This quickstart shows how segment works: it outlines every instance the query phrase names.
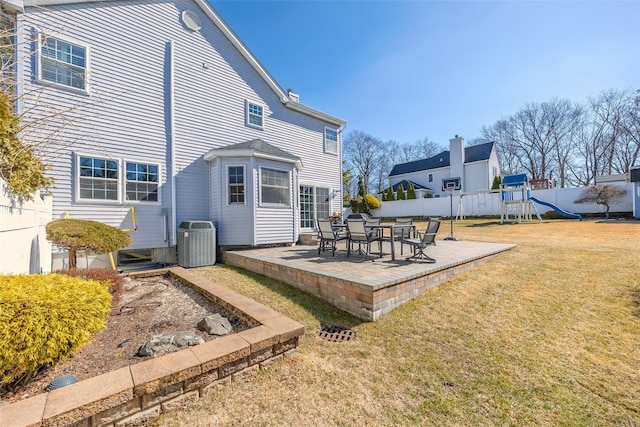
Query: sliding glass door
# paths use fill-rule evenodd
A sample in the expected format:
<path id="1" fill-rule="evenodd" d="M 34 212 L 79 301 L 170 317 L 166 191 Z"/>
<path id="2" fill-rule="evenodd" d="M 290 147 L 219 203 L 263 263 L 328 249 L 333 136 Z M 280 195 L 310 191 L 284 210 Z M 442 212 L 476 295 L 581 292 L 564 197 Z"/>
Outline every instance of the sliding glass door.
<path id="1" fill-rule="evenodd" d="M 321 187 L 309 186 L 300 186 L 300 225 L 301 229 L 315 229 L 315 222 L 316 218 L 329 218 L 331 214 L 329 199 L 330 189 Z"/>

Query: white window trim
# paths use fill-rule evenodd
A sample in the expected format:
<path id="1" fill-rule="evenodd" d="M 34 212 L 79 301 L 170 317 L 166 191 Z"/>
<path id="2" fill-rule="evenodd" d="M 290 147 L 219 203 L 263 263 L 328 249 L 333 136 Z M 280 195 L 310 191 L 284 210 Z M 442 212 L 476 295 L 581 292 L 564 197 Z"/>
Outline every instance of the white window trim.
<path id="1" fill-rule="evenodd" d="M 160 163 L 143 159 L 130 159 L 116 158 L 98 154 L 82 152 L 74 152 L 73 189 L 74 203 L 83 204 L 114 205 L 162 205 L 162 193 L 161 189 L 162 185 L 163 175 L 162 165 Z M 80 157 L 86 157 L 98 159 L 103 159 L 115 161 L 118 165 L 117 192 L 117 200 L 89 199 L 80 197 Z M 126 162 L 153 165 L 158 166 L 158 201 L 150 201 L 126 200 Z"/>
<path id="2" fill-rule="evenodd" d="M 48 36 L 42 32 L 38 32 L 36 35 L 37 39 L 36 48 L 36 82 L 40 84 L 87 95 L 91 95 L 90 86 L 91 88 L 90 79 L 91 49 L 89 45 L 67 37 L 57 35 Z M 59 40 L 85 48 L 85 88 L 83 89 L 77 88 L 43 79 L 42 76 L 42 42 L 43 36 Z"/>
<path id="3" fill-rule="evenodd" d="M 262 130 L 264 129 L 265 121 L 265 109 L 264 105 L 256 102 L 248 101 L 250 100 L 245 100 L 245 125 L 252 128 Z M 253 105 L 262 108 L 262 113 L 261 117 L 262 121 L 262 125 L 257 125 L 250 122 L 250 117 L 251 115 L 249 110 L 251 105 Z"/>
<path id="4" fill-rule="evenodd" d="M 262 207 L 276 208 L 289 209 L 292 207 L 292 195 L 293 193 L 291 175 L 292 171 L 275 167 L 264 166 L 260 166 L 258 171 L 259 193 L 259 205 Z M 263 169 L 272 170 L 282 172 L 288 174 L 289 197 L 289 201 L 288 205 L 275 203 L 263 202 L 262 197 L 262 173 Z"/>
<path id="5" fill-rule="evenodd" d="M 122 200 L 124 200 L 124 204 L 160 205 L 162 202 L 162 193 L 161 189 L 162 185 L 162 167 L 160 163 L 149 161 L 137 159 L 136 160 L 127 158 L 122 160 L 122 164 L 121 168 L 122 176 L 122 182 L 120 186 L 120 190 L 122 193 Z M 126 171 L 126 163 L 130 163 L 143 164 L 157 166 L 158 170 L 158 201 L 129 200 L 126 197 L 126 186 L 127 182 Z"/>
<path id="6" fill-rule="evenodd" d="M 247 206 L 247 169 L 246 165 L 240 164 L 230 164 L 226 166 L 226 206 Z M 243 171 L 244 187 L 244 202 L 242 203 L 234 202 L 230 202 L 230 194 L 229 189 L 230 185 L 229 178 L 229 169 L 232 167 L 241 167 Z"/>
<path id="7" fill-rule="evenodd" d="M 74 200 L 76 203 L 89 204 L 112 205 L 117 205 L 122 204 L 122 184 L 123 178 L 122 163 L 121 159 L 108 157 L 103 155 L 83 153 L 76 152 L 75 155 L 74 186 Z M 81 198 L 80 195 L 80 157 L 87 157 L 97 159 L 104 159 L 113 161 L 118 164 L 117 185 L 117 196 L 116 200 L 110 200 Z"/>
<path id="8" fill-rule="evenodd" d="M 428 181 L 429 183 L 433 183 L 434 181 L 434 175 L 433 173 L 429 173 L 428 176 Z"/>
<path id="9" fill-rule="evenodd" d="M 328 126 L 324 126 L 323 135 L 324 146 L 323 149 L 325 153 L 329 154 L 338 155 L 339 139 L 338 133 L 338 129 L 333 127 Z M 327 130 L 335 131 L 336 135 L 336 139 L 335 141 L 327 139 Z M 335 144 L 335 150 L 333 151 L 328 149 L 328 143 Z"/>

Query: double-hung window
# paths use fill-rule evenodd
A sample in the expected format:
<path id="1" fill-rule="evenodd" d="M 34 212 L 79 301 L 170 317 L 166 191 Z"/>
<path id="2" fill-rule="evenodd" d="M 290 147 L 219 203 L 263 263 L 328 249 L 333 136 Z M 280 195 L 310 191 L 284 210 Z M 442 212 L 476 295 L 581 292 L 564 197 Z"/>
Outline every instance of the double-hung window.
<path id="1" fill-rule="evenodd" d="M 338 154 L 338 133 L 335 128 L 325 127 L 324 130 L 324 149 L 325 153 L 334 154 Z"/>
<path id="2" fill-rule="evenodd" d="M 41 36 L 40 51 L 40 74 L 39 76 L 41 81 L 65 86 L 76 89 L 87 90 L 88 47 L 66 41 L 58 38 Z"/>
<path id="3" fill-rule="evenodd" d="M 244 166 L 228 166 L 228 190 L 229 204 L 245 204 L 245 181 Z"/>
<path id="4" fill-rule="evenodd" d="M 261 168 L 260 174 L 261 178 L 260 180 L 261 184 L 260 188 L 261 194 L 261 204 L 277 206 L 289 207 L 291 203 L 290 192 L 290 185 L 289 172 L 265 168 Z"/>
<path id="5" fill-rule="evenodd" d="M 246 122 L 247 126 L 253 127 L 261 129 L 263 128 L 264 109 L 263 106 L 253 103 L 246 101 Z"/>
<path id="6" fill-rule="evenodd" d="M 118 184 L 119 168 L 118 161 L 110 159 L 80 156 L 79 161 L 79 198 L 82 200 L 101 200 L 118 201 Z"/>
<path id="7" fill-rule="evenodd" d="M 145 201 L 158 202 L 159 166 L 154 164 L 149 164 L 130 162 L 126 162 L 126 199 L 129 201 Z"/>
<path id="8" fill-rule="evenodd" d="M 434 181 L 434 177 L 433 173 L 429 173 L 428 176 L 428 182 L 431 183 Z"/>

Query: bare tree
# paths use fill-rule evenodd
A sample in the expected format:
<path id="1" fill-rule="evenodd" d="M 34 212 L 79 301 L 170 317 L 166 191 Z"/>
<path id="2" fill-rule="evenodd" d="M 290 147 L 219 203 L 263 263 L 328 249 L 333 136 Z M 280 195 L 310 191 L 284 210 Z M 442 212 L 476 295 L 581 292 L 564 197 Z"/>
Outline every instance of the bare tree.
<path id="1" fill-rule="evenodd" d="M 626 190 L 620 187 L 606 184 L 598 185 L 591 186 L 583 190 L 579 198 L 574 201 L 576 203 L 594 203 L 604 205 L 606 218 L 609 218 L 610 205 L 618 201 L 626 194 Z"/>
<path id="2" fill-rule="evenodd" d="M 540 104 L 530 103 L 521 108 L 516 114 L 503 118 L 491 126 L 482 128 L 482 134 L 485 139 L 496 141 L 502 169 L 512 173 L 525 171 L 531 179 L 547 178 L 551 179 L 555 173 L 560 180 L 561 186 L 565 186 L 573 150 L 572 138 L 575 130 L 579 123 L 580 109 L 569 101 L 565 99 L 554 98 L 550 101 Z"/>
<path id="3" fill-rule="evenodd" d="M 354 175 L 361 179 L 367 192 L 372 190 L 374 182 L 379 175 L 381 162 L 384 155 L 384 147 L 382 141 L 364 132 L 357 130 L 353 130 L 346 135 L 343 140 L 344 154 L 346 162 L 346 167 L 354 172 Z"/>

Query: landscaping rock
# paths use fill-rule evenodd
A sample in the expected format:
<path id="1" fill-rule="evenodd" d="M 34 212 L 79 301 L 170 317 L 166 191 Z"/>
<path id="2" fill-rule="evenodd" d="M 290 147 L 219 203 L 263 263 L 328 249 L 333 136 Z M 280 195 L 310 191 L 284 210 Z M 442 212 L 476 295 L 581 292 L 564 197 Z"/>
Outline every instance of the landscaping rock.
<path id="1" fill-rule="evenodd" d="M 137 355 L 141 357 L 152 356 L 156 356 L 180 350 L 186 347 L 205 343 L 203 338 L 199 336 L 194 332 L 190 331 L 176 331 L 153 336 L 150 340 L 138 349 Z"/>
<path id="2" fill-rule="evenodd" d="M 218 336 L 226 335 L 232 332 L 232 326 L 227 318 L 224 317 L 218 313 L 214 313 L 216 314 L 205 316 L 198 324 L 199 329 L 203 331 L 207 332 L 211 335 L 220 335 Z"/>

